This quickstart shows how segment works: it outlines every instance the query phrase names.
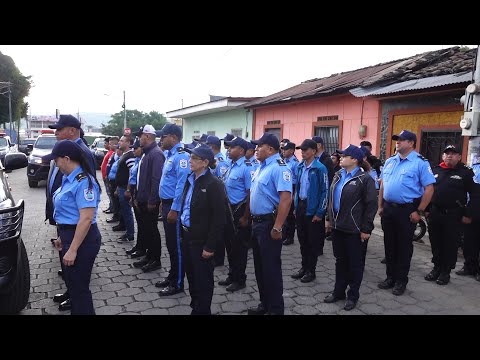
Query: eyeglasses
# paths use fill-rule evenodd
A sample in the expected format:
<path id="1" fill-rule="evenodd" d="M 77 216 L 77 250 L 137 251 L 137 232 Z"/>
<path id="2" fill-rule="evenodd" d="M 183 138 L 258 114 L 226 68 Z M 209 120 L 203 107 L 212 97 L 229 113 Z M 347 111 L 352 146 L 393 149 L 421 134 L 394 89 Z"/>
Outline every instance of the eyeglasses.
<path id="1" fill-rule="evenodd" d="M 196 161 L 201 160 L 203 160 L 201 158 L 197 156 L 192 154 L 191 156 L 190 154 L 190 159 L 193 160 L 198 160 Z"/>

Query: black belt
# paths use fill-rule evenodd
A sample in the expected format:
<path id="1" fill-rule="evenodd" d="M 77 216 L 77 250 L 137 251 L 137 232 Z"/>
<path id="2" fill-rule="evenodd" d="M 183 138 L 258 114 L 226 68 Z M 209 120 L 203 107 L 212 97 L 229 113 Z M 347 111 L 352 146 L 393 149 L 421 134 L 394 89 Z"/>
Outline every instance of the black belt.
<path id="1" fill-rule="evenodd" d="M 77 225 L 73 224 L 57 224 L 57 227 L 61 230 L 69 230 L 76 229 Z"/>
<path id="2" fill-rule="evenodd" d="M 413 203 L 404 203 L 402 204 L 396 203 L 385 201 L 385 203 L 392 207 L 397 208 L 405 208 L 413 206 Z"/>
<path id="3" fill-rule="evenodd" d="M 264 214 L 260 215 L 251 215 L 251 218 L 253 222 L 259 223 L 269 221 L 274 221 L 275 219 L 274 215 L 272 214 Z"/>
<path id="4" fill-rule="evenodd" d="M 167 204 L 172 204 L 174 199 L 161 199 L 162 203 Z"/>

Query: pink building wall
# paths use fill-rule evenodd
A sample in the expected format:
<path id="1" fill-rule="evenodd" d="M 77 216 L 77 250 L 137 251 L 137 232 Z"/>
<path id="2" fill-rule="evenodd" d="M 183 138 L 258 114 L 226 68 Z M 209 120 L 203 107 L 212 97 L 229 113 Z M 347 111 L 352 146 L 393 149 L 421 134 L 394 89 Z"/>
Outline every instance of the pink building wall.
<path id="1" fill-rule="evenodd" d="M 363 140 L 367 140 L 371 142 L 373 147 L 373 153 L 378 155 L 380 134 L 379 124 L 380 114 L 379 110 L 380 106 L 379 101 L 375 99 L 365 99 L 353 97 L 349 94 L 320 99 L 310 100 L 293 103 L 269 106 L 255 109 L 254 122 L 254 138 L 257 139 L 264 133 L 265 127 L 282 127 L 281 138 L 287 138 L 299 145 L 304 139 L 312 137 L 314 132 L 313 124 L 321 125 L 324 121 L 317 121 L 317 117 L 338 115 L 338 120 L 342 123 L 341 132 L 340 147 L 344 148 L 350 144 L 358 145 Z M 361 123 L 362 113 L 362 101 L 363 103 L 363 119 L 362 123 L 368 127 L 365 138 L 360 138 L 358 130 Z M 280 125 L 267 125 L 267 121 L 274 121 L 280 119 Z M 301 153 L 297 152 L 297 156 Z"/>

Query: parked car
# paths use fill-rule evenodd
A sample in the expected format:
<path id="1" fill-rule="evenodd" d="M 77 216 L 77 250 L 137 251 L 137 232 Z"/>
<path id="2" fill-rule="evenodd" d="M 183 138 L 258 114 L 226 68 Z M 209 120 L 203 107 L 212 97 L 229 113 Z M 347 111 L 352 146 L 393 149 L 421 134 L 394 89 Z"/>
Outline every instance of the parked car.
<path id="1" fill-rule="evenodd" d="M 104 137 L 99 137 L 94 140 L 94 141 L 90 147 L 95 159 L 96 165 L 97 166 L 96 170 L 100 169 L 103 159 L 105 155 L 108 151 L 106 150 L 104 146 L 105 146 Z"/>
<path id="2" fill-rule="evenodd" d="M 0 164 L 0 314 L 14 314 L 24 309 L 28 302 L 30 289 L 30 270 L 28 257 L 25 246 L 21 237 L 24 209 L 24 201 L 20 200 L 16 203 L 13 199 L 7 179 L 7 175 L 4 174 L 5 170 L 11 171 L 17 169 L 26 167 L 28 162 L 25 154 L 18 152 L 7 154 L 4 159 L 5 168 Z"/>
<path id="3" fill-rule="evenodd" d="M 26 139 L 20 140 L 18 144 L 18 151 L 23 153 L 27 155 L 27 156 L 30 155 L 31 152 L 33 148 L 34 142 L 35 144 L 36 139 L 32 138 L 28 138 Z"/>
<path id="4" fill-rule="evenodd" d="M 6 154 L 10 153 L 14 153 L 17 152 L 17 147 L 15 143 L 12 143 L 10 136 L 8 136 L 4 133 L 0 133 L 0 159 L 3 165 L 3 162 Z"/>
<path id="5" fill-rule="evenodd" d="M 42 163 L 41 157 L 45 155 L 50 154 L 57 140 L 54 134 L 41 134 L 36 140 L 33 146 L 33 149 L 31 153 L 28 158 L 27 174 L 28 182 L 29 187 L 34 188 L 38 186 L 38 182 L 42 180 L 46 180 L 50 169 L 50 163 Z"/>

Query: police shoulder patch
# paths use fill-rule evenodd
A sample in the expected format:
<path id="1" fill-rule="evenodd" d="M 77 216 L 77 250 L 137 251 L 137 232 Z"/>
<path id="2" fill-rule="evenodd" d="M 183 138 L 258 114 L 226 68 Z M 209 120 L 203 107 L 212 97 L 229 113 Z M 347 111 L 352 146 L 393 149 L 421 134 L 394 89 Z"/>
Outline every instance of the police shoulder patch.
<path id="1" fill-rule="evenodd" d="M 84 192 L 84 197 L 86 201 L 93 201 L 95 198 L 95 196 L 93 188 L 88 188 L 83 190 Z"/>
<path id="2" fill-rule="evenodd" d="M 248 166 L 253 166 L 251 162 L 249 160 L 245 160 L 245 164 Z"/>
<path id="3" fill-rule="evenodd" d="M 186 159 L 180 159 L 179 163 L 180 167 L 180 168 L 184 169 L 187 168 L 188 163 Z"/>
<path id="4" fill-rule="evenodd" d="M 82 172 L 83 173 L 78 173 L 80 174 L 76 175 L 75 179 L 78 181 L 80 181 L 87 178 L 87 175 L 86 174 Z"/>
<path id="5" fill-rule="evenodd" d="M 418 157 L 425 161 L 428 161 L 428 159 L 426 159 L 423 155 L 419 154 L 418 153 Z"/>
<path id="6" fill-rule="evenodd" d="M 291 181 L 291 175 L 290 171 L 283 171 L 283 180 L 289 182 Z"/>
<path id="7" fill-rule="evenodd" d="M 277 158 L 277 163 L 281 166 L 287 166 L 287 165 L 284 160 L 279 158 L 278 160 Z"/>

